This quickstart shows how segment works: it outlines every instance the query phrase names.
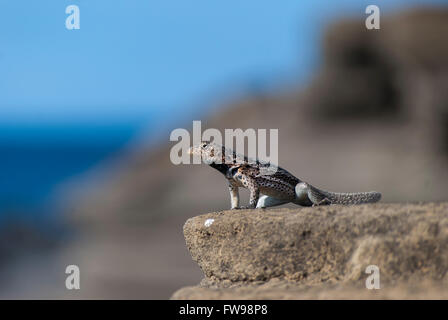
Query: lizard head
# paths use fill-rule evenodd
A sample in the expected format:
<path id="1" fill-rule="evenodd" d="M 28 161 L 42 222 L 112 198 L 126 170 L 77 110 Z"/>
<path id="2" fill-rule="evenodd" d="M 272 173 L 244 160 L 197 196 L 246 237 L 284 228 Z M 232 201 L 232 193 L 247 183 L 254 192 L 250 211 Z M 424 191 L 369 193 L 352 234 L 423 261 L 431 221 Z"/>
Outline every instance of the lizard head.
<path id="1" fill-rule="evenodd" d="M 220 162 L 222 159 L 223 152 L 222 151 L 222 147 L 216 144 L 209 141 L 202 141 L 202 142 L 189 148 L 188 153 L 191 155 L 201 156 L 204 162 L 209 163 L 217 163 L 218 159 Z"/>
<path id="2" fill-rule="evenodd" d="M 226 164 L 233 163 L 235 158 L 234 154 L 231 150 L 227 150 L 224 146 L 208 141 L 202 141 L 202 142 L 189 148 L 188 153 L 191 155 L 201 156 L 203 161 L 208 164 Z"/>

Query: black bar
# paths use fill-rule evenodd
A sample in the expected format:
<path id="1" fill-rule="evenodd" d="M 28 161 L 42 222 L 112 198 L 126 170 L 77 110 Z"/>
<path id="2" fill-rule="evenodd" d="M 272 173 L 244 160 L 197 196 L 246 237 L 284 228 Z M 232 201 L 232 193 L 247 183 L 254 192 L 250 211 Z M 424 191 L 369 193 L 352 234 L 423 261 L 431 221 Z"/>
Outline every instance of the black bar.
<path id="1" fill-rule="evenodd" d="M 44 300 L 40 301 L 0 301 L 0 307 L 3 312 L 12 311 L 15 317 L 25 313 L 29 313 L 35 316 L 39 314 L 46 315 L 50 313 L 54 315 L 60 314 L 59 319 L 63 319 L 67 316 L 81 318 L 88 316 L 111 316 L 126 319 L 228 319 L 319 319 L 323 317 L 330 319 L 343 317 L 359 319 L 374 318 L 380 320 L 384 317 L 396 316 L 402 318 L 406 316 L 429 318 L 432 314 L 438 317 L 444 313 L 448 306 L 447 301 L 435 301 L 423 300 L 413 301 L 383 300 L 345 300 L 341 301 L 335 300 L 266 301 L 258 300 L 175 301 L 163 300 L 125 300 L 121 301 L 113 300 L 63 300 L 57 301 Z"/>

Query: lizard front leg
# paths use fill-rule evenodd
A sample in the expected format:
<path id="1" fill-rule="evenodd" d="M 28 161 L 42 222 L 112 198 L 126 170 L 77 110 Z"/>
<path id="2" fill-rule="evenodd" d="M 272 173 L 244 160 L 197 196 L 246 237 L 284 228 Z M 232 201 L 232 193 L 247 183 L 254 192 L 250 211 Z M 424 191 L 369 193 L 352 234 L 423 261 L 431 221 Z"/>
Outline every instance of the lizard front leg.
<path id="1" fill-rule="evenodd" d="M 253 178 L 243 174 L 240 179 L 244 187 L 248 189 L 250 193 L 249 204 L 248 206 L 241 207 L 241 209 L 255 209 L 260 196 L 260 190 L 258 185 L 255 180 Z"/>
<path id="2" fill-rule="evenodd" d="M 229 183 L 229 189 L 231 201 L 231 209 L 238 209 L 239 207 L 239 193 L 238 186 L 235 185 L 231 183 Z"/>

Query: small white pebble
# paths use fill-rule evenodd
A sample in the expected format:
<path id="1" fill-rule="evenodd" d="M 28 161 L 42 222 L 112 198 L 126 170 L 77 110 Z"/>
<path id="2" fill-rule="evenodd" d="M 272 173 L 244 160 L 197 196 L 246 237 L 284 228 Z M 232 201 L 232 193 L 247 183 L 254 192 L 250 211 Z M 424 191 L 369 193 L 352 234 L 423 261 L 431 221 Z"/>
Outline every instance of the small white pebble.
<path id="1" fill-rule="evenodd" d="M 214 219 L 208 219 L 204 222 L 204 226 L 206 227 L 209 227 L 214 223 Z"/>

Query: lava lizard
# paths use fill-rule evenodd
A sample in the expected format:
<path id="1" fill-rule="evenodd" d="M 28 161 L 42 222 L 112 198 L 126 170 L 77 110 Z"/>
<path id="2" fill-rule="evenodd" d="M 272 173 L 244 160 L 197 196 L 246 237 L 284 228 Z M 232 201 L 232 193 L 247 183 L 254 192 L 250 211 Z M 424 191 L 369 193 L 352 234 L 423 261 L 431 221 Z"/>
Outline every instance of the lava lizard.
<path id="1" fill-rule="evenodd" d="M 258 160 L 250 161 L 247 157 L 236 154 L 234 151 L 214 143 L 204 141 L 199 144 L 192 147 L 188 150 L 188 154 L 201 156 L 203 162 L 216 169 L 224 175 L 229 183 L 229 189 L 231 200 L 231 209 L 242 209 L 265 208 L 285 204 L 290 202 L 302 206 L 314 206 L 336 204 L 342 204 L 346 205 L 367 203 L 371 203 L 379 201 L 381 197 L 381 193 L 375 192 L 343 193 L 338 193 L 321 190 L 297 178 L 287 171 L 279 167 L 274 167 L 267 163 Z M 249 206 L 239 207 L 239 187 L 247 188 L 250 192 Z M 274 171 L 270 171 L 273 167 Z"/>

